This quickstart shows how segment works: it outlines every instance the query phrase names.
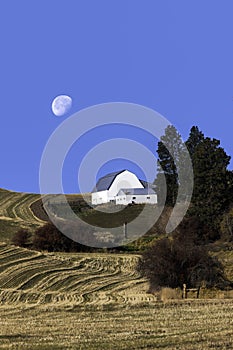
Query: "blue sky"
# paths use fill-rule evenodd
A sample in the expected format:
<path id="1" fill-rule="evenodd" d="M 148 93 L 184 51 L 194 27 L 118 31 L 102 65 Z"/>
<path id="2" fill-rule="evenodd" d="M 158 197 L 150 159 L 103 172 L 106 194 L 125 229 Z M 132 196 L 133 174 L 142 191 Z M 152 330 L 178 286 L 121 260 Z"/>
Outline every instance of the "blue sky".
<path id="1" fill-rule="evenodd" d="M 28 0 L 2 0 L 1 5 L 0 21 L 1 49 L 0 81 L 1 93 L 1 160 L 0 187 L 18 191 L 39 192 L 39 168 L 41 156 L 46 143 L 53 131 L 70 115 L 82 109 L 99 103 L 119 101 L 141 104 L 159 112 L 175 125 L 185 139 L 192 125 L 198 125 L 205 135 L 219 139 L 228 154 L 233 156 L 232 134 L 233 120 L 233 23 L 232 19 L 233 7 L 232 0 L 219 1 L 209 0 L 202 1 L 172 0 L 67 0 L 32 1 Z M 78 192 L 76 173 L 81 158 L 89 148 L 101 141 L 101 137 L 116 135 L 116 130 L 103 131 L 95 133 L 81 145 L 71 150 L 64 165 L 64 187 L 66 192 Z M 60 94 L 69 94 L 74 101 L 68 116 L 58 118 L 52 114 L 51 105 L 53 98 Z M 100 170 L 99 174 L 124 168 L 128 165 L 118 160 Z M 151 149 L 156 148 L 149 136 L 135 132 L 134 137 Z M 121 129 L 118 136 L 127 137 L 127 129 Z"/>

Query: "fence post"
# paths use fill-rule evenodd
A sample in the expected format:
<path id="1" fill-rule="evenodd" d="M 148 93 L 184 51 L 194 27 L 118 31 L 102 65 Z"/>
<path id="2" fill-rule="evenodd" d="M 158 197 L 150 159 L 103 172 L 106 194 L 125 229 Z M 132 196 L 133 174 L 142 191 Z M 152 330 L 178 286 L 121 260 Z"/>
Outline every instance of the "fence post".
<path id="1" fill-rule="evenodd" d="M 187 289 L 187 288 L 186 284 L 183 284 L 182 298 L 186 299 L 188 296 L 188 292 L 196 292 L 196 298 L 199 298 L 200 291 L 201 287 L 200 286 L 197 288 L 193 288 Z"/>
<path id="2" fill-rule="evenodd" d="M 183 284 L 183 287 L 182 298 L 185 299 L 187 298 L 187 289 L 186 284 Z"/>

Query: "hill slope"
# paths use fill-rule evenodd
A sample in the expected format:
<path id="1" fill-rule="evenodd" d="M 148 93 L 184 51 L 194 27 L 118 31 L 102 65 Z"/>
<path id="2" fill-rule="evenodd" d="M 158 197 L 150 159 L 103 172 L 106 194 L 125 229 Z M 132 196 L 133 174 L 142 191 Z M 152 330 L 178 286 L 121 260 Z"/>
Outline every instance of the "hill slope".
<path id="1" fill-rule="evenodd" d="M 12 237 L 20 228 L 24 228 L 29 230 L 33 232 L 37 228 L 45 224 L 48 218 L 46 214 L 43 209 L 42 204 L 41 195 L 39 194 L 24 193 L 9 191 L 4 189 L 0 189 L 0 242 L 10 242 Z M 68 201 L 83 201 L 82 196 L 77 194 L 78 195 L 67 195 Z"/>
<path id="2" fill-rule="evenodd" d="M 36 228 L 44 224 L 44 221 L 35 216 L 31 208 L 31 204 L 39 200 L 41 196 L 39 194 L 19 193 L 0 189 L 0 241 L 10 241 L 13 234 L 20 228 L 24 228 L 28 229 L 32 231 Z"/>
<path id="3" fill-rule="evenodd" d="M 136 272 L 135 267 L 139 257 L 135 255 L 83 254 L 53 254 L 36 252 L 17 247 L 1 244 L 0 249 L 0 304 L 25 303 L 29 304 L 60 303 L 73 303 L 78 306 L 84 304 L 101 305 L 111 303 L 139 303 L 149 299 L 156 300 L 154 296 L 146 294 L 148 287 L 147 282 Z"/>

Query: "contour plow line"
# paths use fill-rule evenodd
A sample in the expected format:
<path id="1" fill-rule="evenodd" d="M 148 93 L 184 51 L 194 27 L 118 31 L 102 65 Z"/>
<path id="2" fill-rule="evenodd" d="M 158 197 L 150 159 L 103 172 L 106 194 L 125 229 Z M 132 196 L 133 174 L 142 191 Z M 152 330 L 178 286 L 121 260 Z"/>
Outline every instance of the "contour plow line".
<path id="1" fill-rule="evenodd" d="M 42 195 L 36 194 L 25 193 L 11 192 L 13 191 L 0 190 L 0 219 L 5 220 L 12 220 L 17 221 L 22 223 L 23 222 L 27 223 L 31 225 L 35 225 L 39 226 L 44 225 L 46 221 L 42 220 L 36 216 L 31 208 L 32 204 L 40 200 Z"/>
<path id="2" fill-rule="evenodd" d="M 146 289 L 147 281 L 136 272 L 135 267 L 139 257 L 134 255 L 130 255 L 86 254 L 82 253 L 72 254 L 68 259 L 68 255 L 64 255 L 34 252 L 26 249 L 4 245 L 0 245 L 0 304 L 15 304 L 19 303 L 28 304 L 65 304 L 85 306 L 86 305 L 101 306 L 114 303 L 121 304 L 130 303 L 134 304 L 156 300 L 155 297 L 146 293 Z"/>

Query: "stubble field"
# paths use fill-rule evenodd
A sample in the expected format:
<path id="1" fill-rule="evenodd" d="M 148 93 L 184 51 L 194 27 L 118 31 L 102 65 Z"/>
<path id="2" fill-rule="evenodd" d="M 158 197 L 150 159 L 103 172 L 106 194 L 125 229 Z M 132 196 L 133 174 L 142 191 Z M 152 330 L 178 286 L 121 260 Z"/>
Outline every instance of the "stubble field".
<path id="1" fill-rule="evenodd" d="M 184 349 L 233 349 L 233 301 L 223 301 L 219 300 L 211 301 L 182 301 L 164 304 L 158 303 L 152 305 L 148 303 L 141 305 L 102 306 L 101 308 L 91 307 L 84 308 L 72 306 L 53 305 L 15 306 L 1 306 L 0 311 L 1 318 L 0 337 L 0 349 L 44 349 L 83 349 L 88 350 L 93 349 L 114 349 L 118 350 L 125 349 Z"/>
<path id="2" fill-rule="evenodd" d="M 129 254 L 52 254 L 35 252 L 1 243 L 0 248 L 0 349 L 28 349 L 32 350 L 61 349 L 117 349 L 233 349 L 233 299 L 200 299 L 176 300 L 164 302 L 158 301 L 156 296 L 147 293 L 148 283 L 134 270 L 139 256 Z"/>

